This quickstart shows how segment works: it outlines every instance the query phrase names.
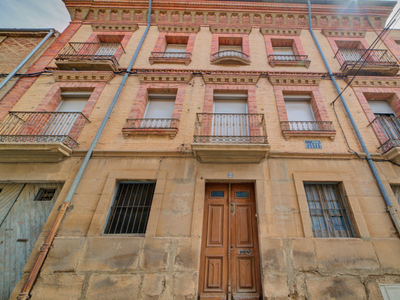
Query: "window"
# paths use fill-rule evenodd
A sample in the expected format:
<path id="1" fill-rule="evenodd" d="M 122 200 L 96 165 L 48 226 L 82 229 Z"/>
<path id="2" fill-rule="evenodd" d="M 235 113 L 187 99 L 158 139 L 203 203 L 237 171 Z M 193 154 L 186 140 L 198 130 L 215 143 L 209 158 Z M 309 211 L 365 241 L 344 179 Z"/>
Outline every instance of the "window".
<path id="1" fill-rule="evenodd" d="M 338 184 L 312 184 L 306 183 L 304 186 L 310 214 L 312 225 L 312 229 L 314 237 L 353 237 L 354 235 L 344 200 L 340 188 Z"/>
<path id="2" fill-rule="evenodd" d="M 88 91 L 89 92 L 78 91 L 76 92 L 70 91 L 61 93 L 62 102 L 61 103 L 57 109 L 57 112 L 82 112 L 88 101 L 92 92 Z"/>
<path id="3" fill-rule="evenodd" d="M 293 49 L 292 47 L 273 47 L 274 59 L 277 60 L 293 60 L 295 59 Z"/>
<path id="4" fill-rule="evenodd" d="M 395 186 L 391 186 L 391 187 L 396 198 L 399 205 L 400 205 L 400 186 L 399 186 L 393 185 Z"/>
<path id="5" fill-rule="evenodd" d="M 315 119 L 312 109 L 311 102 L 311 97 L 308 95 L 284 95 L 285 102 L 285 106 L 289 123 L 290 130 L 298 131 L 298 130 L 302 131 L 307 130 L 319 130 L 317 125 Z"/>
<path id="6" fill-rule="evenodd" d="M 120 182 L 118 185 L 117 191 L 104 232 L 106 234 L 145 234 L 148 221 L 156 183 L 154 182 Z"/>
<path id="7" fill-rule="evenodd" d="M 146 109 L 143 120 L 141 126 L 143 128 L 166 128 L 170 127 L 174 109 L 176 97 L 176 94 L 148 94 L 148 101 Z"/>
<path id="8" fill-rule="evenodd" d="M 219 51 L 237 51 L 242 52 L 242 38 L 226 37 L 219 37 Z"/>
<path id="9" fill-rule="evenodd" d="M 164 55 L 164 57 L 184 58 L 185 56 L 187 44 L 167 44 Z"/>
<path id="10" fill-rule="evenodd" d="M 248 42 L 248 35 L 243 35 L 239 37 L 235 37 L 228 34 L 213 34 L 212 44 L 211 51 L 211 62 L 214 64 L 250 64 L 250 52 Z"/>
<path id="11" fill-rule="evenodd" d="M 387 101 L 383 101 L 369 100 L 368 103 L 376 118 L 376 120 L 385 135 L 386 138 L 391 139 L 400 139 L 400 123 L 395 113 Z"/>
<path id="12" fill-rule="evenodd" d="M 219 136 L 248 136 L 249 128 L 249 124 L 247 112 L 247 94 L 230 94 L 214 93 L 214 101 L 213 103 L 214 107 L 214 111 L 212 123 L 212 135 Z"/>

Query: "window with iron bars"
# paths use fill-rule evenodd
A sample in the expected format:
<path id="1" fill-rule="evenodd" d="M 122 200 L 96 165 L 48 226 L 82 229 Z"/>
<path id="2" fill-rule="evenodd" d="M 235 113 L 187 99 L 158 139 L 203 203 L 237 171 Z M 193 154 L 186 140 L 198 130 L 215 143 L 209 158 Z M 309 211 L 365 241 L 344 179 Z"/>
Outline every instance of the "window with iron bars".
<path id="1" fill-rule="evenodd" d="M 110 211 L 107 224 L 104 231 L 105 234 L 144 234 L 146 231 L 148 221 L 156 183 L 154 182 L 119 182 L 114 201 Z"/>
<path id="2" fill-rule="evenodd" d="M 305 183 L 304 185 L 312 224 L 312 228 L 314 237 L 354 237 L 354 234 L 346 206 L 339 184 L 315 184 Z"/>

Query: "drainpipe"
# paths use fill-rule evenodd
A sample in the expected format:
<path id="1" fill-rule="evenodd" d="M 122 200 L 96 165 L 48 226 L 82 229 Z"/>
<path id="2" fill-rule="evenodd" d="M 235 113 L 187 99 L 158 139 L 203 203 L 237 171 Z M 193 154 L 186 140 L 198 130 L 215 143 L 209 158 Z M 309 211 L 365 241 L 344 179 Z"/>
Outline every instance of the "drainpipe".
<path id="1" fill-rule="evenodd" d="M 28 31 L 32 32 L 37 31 L 50 31 L 35 48 L 30 52 L 4 80 L 0 83 L 0 90 L 6 85 L 25 64 L 39 49 L 55 32 L 55 29 L 51 28 L 52 29 L 4 29 L 7 31 L 17 32 L 22 31 Z"/>
<path id="2" fill-rule="evenodd" d="M 307 0 L 308 4 L 308 8 L 309 28 L 312 36 L 320 54 L 328 71 L 330 77 L 334 85 L 337 92 L 340 96 L 341 101 L 349 118 L 349 119 L 363 150 L 366 154 L 366 158 L 369 166 L 378 185 L 380 191 L 384 199 L 388 211 L 399 236 L 400 236 L 400 221 L 398 217 L 395 209 L 392 205 L 391 201 L 385 189 L 374 163 L 366 146 L 359 130 L 350 111 L 332 72 L 322 50 L 314 33 L 312 28 L 311 15 L 311 7 L 310 0 Z"/>
<path id="3" fill-rule="evenodd" d="M 24 300 L 29 299 L 31 291 L 53 241 L 56 233 L 69 205 L 91 157 L 94 149 L 103 131 L 113 109 L 125 84 L 131 70 L 150 28 L 151 16 L 151 8 L 152 0 L 149 0 L 148 20 L 146 29 L 133 56 L 126 72 L 115 95 L 99 128 L 84 159 L 68 193 L 63 203 L 60 207 L 58 214 L 54 223 L 41 248 L 38 256 L 26 282 L 17 298 L 19 300 Z"/>

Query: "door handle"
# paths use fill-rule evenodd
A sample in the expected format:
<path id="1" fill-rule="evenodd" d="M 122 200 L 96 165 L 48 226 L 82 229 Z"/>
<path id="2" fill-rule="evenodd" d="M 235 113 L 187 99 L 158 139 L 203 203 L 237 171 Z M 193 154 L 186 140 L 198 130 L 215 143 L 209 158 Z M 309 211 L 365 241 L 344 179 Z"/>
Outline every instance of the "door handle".
<path id="1" fill-rule="evenodd" d="M 245 254 L 250 255 L 252 253 L 251 250 L 247 249 L 247 250 L 240 249 L 238 252 L 240 253 L 238 254 Z"/>

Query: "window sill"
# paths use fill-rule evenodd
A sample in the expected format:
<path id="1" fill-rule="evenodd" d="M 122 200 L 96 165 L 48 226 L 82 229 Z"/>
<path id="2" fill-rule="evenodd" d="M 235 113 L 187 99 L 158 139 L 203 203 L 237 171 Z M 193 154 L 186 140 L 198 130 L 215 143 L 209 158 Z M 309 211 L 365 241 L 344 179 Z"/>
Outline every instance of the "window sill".
<path id="1" fill-rule="evenodd" d="M 336 133 L 336 131 L 335 130 L 331 131 L 302 131 L 286 130 L 282 130 L 282 133 L 285 138 L 285 139 L 289 139 L 291 137 L 327 137 L 331 139 L 332 140 L 334 140 Z"/>
<path id="2" fill-rule="evenodd" d="M 171 139 L 175 137 L 179 131 L 178 128 L 123 128 L 122 131 L 123 135 L 125 138 L 131 135 L 168 135 Z"/>

